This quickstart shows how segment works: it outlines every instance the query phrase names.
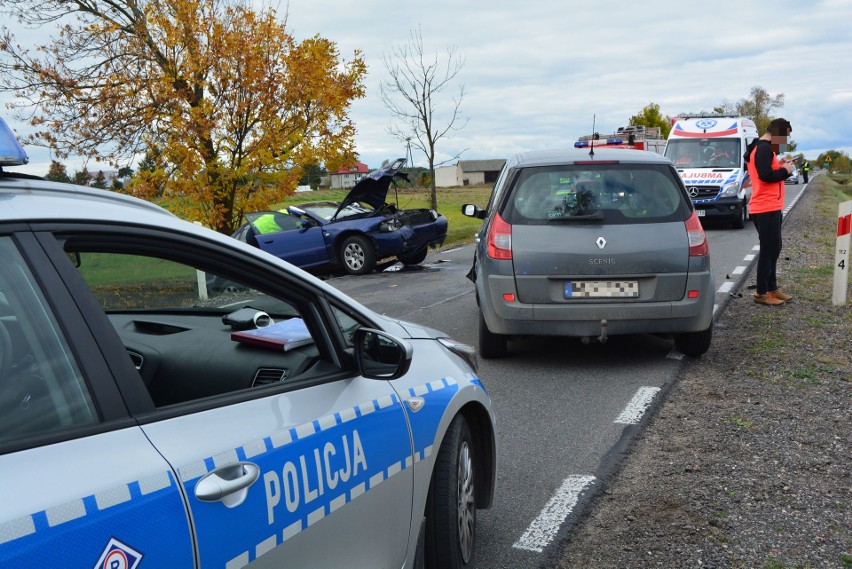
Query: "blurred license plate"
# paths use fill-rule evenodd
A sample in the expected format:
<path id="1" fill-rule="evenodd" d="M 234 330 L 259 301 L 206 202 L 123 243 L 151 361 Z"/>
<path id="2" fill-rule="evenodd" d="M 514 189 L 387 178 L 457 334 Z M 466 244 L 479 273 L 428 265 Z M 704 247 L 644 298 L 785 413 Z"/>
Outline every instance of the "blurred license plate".
<path id="1" fill-rule="evenodd" d="M 639 296 L 639 286 L 638 281 L 566 281 L 564 287 L 564 294 L 565 298 L 635 298 Z"/>
<path id="2" fill-rule="evenodd" d="M 701 209 L 697 209 L 696 212 L 696 213 L 698 217 L 702 217 L 706 215 L 705 214 L 706 210 Z"/>

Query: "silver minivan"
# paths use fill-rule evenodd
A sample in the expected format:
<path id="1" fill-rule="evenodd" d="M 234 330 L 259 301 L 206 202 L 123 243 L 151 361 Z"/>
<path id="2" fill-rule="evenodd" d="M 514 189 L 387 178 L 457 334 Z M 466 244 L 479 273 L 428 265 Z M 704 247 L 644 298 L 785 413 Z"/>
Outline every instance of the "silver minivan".
<path id="1" fill-rule="evenodd" d="M 506 356 L 508 339 L 519 336 L 567 336 L 604 342 L 611 335 L 650 333 L 672 337 L 679 352 L 692 356 L 705 353 L 711 344 L 715 287 L 705 233 L 673 164 L 665 156 L 637 150 L 568 150 L 526 152 L 507 159 L 485 210 L 472 203 L 461 206 L 464 215 L 483 219 L 471 272 L 480 309 L 479 352 L 485 359 Z"/>

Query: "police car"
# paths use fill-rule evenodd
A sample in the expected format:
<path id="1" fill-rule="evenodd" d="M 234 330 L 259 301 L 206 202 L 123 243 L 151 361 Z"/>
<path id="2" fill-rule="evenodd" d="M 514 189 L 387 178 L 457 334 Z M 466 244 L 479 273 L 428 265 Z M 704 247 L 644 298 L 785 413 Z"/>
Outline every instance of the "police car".
<path id="1" fill-rule="evenodd" d="M 0 567 L 64 567 L 132 569 L 138 567 L 463 567 L 473 565 L 476 509 L 491 506 L 497 454 L 491 401 L 476 371 L 474 350 L 436 331 L 378 315 L 319 280 L 258 249 L 177 218 L 153 204 L 107 191 L 55 183 L 9 170 L 28 159 L 7 125 L 0 119 L 0 502 Z M 240 284 L 218 295 L 206 289 L 212 277 Z"/>

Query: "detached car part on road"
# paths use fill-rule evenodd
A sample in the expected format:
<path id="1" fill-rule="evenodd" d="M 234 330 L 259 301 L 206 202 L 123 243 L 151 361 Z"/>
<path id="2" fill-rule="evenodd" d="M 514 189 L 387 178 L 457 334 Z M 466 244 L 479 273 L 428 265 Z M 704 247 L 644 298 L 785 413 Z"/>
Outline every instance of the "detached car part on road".
<path id="1" fill-rule="evenodd" d="M 340 269 L 349 274 L 360 275 L 373 271 L 379 260 L 394 257 L 406 265 L 417 265 L 426 258 L 428 249 L 441 245 L 446 237 L 448 223 L 445 217 L 430 209 L 399 210 L 395 205 L 386 203 L 388 191 L 397 178 L 408 179 L 401 170 L 407 159 L 399 158 L 388 165 L 374 171 L 357 182 L 342 202 L 312 202 L 289 207 L 285 210 L 257 212 L 245 215 L 246 221 L 233 235 L 236 239 L 250 244 L 306 270 L 317 271 Z"/>
<path id="2" fill-rule="evenodd" d="M 491 400 L 476 373 L 474 350 L 434 330 L 377 315 L 321 281 L 256 248 L 179 219 L 152 204 L 112 192 L 57 183 L 7 171 L 8 167 L 26 162 L 26 155 L 0 124 L 0 358 L 0 567 L 295 567 L 468 567 L 473 563 L 477 509 L 491 506 L 497 455 Z M 239 292 L 216 296 L 205 289 L 210 275 L 240 284 Z"/>
<path id="3" fill-rule="evenodd" d="M 611 335 L 649 333 L 672 336 L 678 350 L 691 356 L 707 352 L 712 339 L 715 287 L 705 233 L 673 163 L 658 154 L 635 150 L 574 150 L 527 152 L 509 158 L 498 179 L 486 210 L 469 203 L 462 207 L 463 214 L 485 220 L 478 235 L 473 266 L 469 275 L 475 286 L 480 311 L 479 352 L 485 358 L 506 356 L 508 339 L 518 336 L 569 336 L 604 341 Z"/>

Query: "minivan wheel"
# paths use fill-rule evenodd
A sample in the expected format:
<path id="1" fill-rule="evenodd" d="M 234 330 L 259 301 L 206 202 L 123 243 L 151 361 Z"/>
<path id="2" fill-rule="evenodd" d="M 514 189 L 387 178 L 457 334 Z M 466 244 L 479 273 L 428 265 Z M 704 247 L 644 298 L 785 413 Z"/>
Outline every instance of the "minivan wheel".
<path id="1" fill-rule="evenodd" d="M 488 359 L 501 358 L 506 356 L 508 351 L 507 346 L 507 336 L 500 334 L 496 334 L 489 331 L 482 314 L 480 311 L 479 320 L 479 352 L 482 357 Z"/>
<path id="2" fill-rule="evenodd" d="M 686 355 L 691 356 L 701 356 L 709 350 L 712 338 L 713 330 L 713 322 L 711 321 L 710 326 L 705 330 L 697 332 L 693 332 L 680 334 L 675 337 L 675 346 L 677 350 Z"/>

